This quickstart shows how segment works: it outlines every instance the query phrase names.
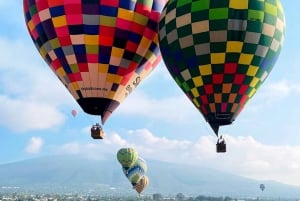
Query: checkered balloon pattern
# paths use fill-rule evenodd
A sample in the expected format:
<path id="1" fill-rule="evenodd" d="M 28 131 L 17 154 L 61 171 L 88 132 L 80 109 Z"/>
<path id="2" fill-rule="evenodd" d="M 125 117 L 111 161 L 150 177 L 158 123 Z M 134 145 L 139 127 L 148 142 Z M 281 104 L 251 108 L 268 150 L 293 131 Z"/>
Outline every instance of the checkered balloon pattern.
<path id="1" fill-rule="evenodd" d="M 170 73 L 176 82 L 212 127 L 217 135 L 219 126 L 231 124 L 242 110 L 247 102 L 255 93 L 270 73 L 279 55 L 284 41 L 285 25 L 285 19 L 283 9 L 279 0 L 170 0 L 163 9 L 159 24 L 159 44 L 163 59 Z"/>
<path id="2" fill-rule="evenodd" d="M 135 88 L 140 82 L 144 80 L 155 67 L 161 59 L 158 43 L 158 25 L 160 14 L 164 5 L 161 0 L 23 0 L 24 14 L 27 27 L 31 37 L 40 54 L 60 80 L 74 97 L 85 112 L 94 115 L 102 115 L 102 124 L 116 108 Z"/>

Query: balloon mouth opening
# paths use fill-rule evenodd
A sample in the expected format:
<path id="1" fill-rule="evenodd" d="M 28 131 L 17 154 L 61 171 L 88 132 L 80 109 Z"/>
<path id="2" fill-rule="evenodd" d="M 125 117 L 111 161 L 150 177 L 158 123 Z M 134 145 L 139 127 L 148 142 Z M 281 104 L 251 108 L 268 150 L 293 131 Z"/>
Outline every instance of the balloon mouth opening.
<path id="1" fill-rule="evenodd" d="M 97 115 L 101 116 L 102 122 L 102 124 L 104 124 L 111 114 L 120 104 L 118 101 L 110 99 L 104 98 L 81 98 L 77 100 L 78 103 L 81 107 L 85 113 L 93 115 Z"/>
<path id="2" fill-rule="evenodd" d="M 217 136 L 218 136 L 219 127 L 221 126 L 228 125 L 232 124 L 232 123 L 234 120 L 234 113 L 226 112 L 222 113 L 210 113 L 206 115 L 206 118 L 211 127 Z"/>

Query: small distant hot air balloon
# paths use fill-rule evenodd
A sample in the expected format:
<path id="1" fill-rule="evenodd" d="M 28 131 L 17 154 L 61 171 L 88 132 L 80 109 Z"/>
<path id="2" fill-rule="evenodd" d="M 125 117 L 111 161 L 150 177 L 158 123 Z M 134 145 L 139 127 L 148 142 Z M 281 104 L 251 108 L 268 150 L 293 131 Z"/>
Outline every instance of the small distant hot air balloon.
<path id="1" fill-rule="evenodd" d="M 132 148 L 121 148 L 117 153 L 117 158 L 123 169 L 127 170 L 135 164 L 138 159 L 138 154 L 136 150 Z"/>
<path id="2" fill-rule="evenodd" d="M 140 194 L 148 185 L 149 184 L 149 180 L 147 176 L 145 176 L 147 175 L 143 176 L 140 180 L 135 186 L 136 187 L 134 187 L 136 191 Z"/>
<path id="3" fill-rule="evenodd" d="M 122 102 L 153 70 L 161 59 L 161 56 L 158 45 L 158 24 L 161 11 L 164 5 L 164 1 L 158 0 L 141 0 L 137 1 L 127 0 L 112 0 L 82 1 L 78 0 L 74 1 L 46 0 L 23 0 L 24 14 L 27 28 L 34 43 L 40 54 L 52 70 L 82 108 L 85 113 L 101 116 L 102 124 L 104 124 L 111 114 Z"/>
<path id="4" fill-rule="evenodd" d="M 264 184 L 260 184 L 260 186 L 259 186 L 262 192 L 263 191 L 265 190 L 265 185 Z"/>
<path id="5" fill-rule="evenodd" d="M 169 0 L 163 10 L 159 24 L 159 43 L 162 56 L 168 70 L 178 85 L 207 121 L 217 136 L 220 126 L 231 124 L 236 118 L 250 99 L 269 75 L 280 53 L 284 41 L 285 21 L 283 9 L 279 0 L 219 0 L 201 1 Z"/>
<path id="6" fill-rule="evenodd" d="M 74 108 L 71 112 L 72 116 L 75 117 L 76 117 L 78 113 L 76 109 L 75 111 Z"/>

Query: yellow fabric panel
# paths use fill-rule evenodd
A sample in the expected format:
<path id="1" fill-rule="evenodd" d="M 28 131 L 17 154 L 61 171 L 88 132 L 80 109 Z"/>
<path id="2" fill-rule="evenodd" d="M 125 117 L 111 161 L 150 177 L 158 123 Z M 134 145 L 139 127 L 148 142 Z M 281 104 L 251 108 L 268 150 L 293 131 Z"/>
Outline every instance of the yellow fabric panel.
<path id="1" fill-rule="evenodd" d="M 253 58 L 253 54 L 243 54 L 243 52 L 240 56 L 239 60 L 239 64 L 250 65 L 251 62 Z"/>
<path id="2" fill-rule="evenodd" d="M 196 76 L 198 77 L 193 77 L 192 79 L 194 83 L 194 84 L 196 87 L 203 86 L 203 81 L 201 76 Z"/>
<path id="3" fill-rule="evenodd" d="M 192 100 L 194 104 L 196 107 L 200 107 L 200 105 L 197 99 L 195 98 Z"/>
<path id="4" fill-rule="evenodd" d="M 112 74 L 108 73 L 110 74 L 107 74 L 107 79 L 106 77 L 107 82 L 117 83 L 118 84 L 122 81 L 122 77 L 118 75 Z"/>
<path id="5" fill-rule="evenodd" d="M 108 71 L 109 65 L 107 64 L 99 64 L 98 67 L 98 72 L 103 73 L 107 73 Z"/>
<path id="6" fill-rule="evenodd" d="M 147 38 L 143 36 L 141 41 L 140 42 L 139 46 L 146 48 L 148 48 L 152 41 Z"/>
<path id="7" fill-rule="evenodd" d="M 65 15 L 64 15 L 57 17 L 53 17 L 52 20 L 54 27 L 59 27 L 66 26 L 67 24 L 66 18 Z"/>
<path id="8" fill-rule="evenodd" d="M 252 89 L 251 90 L 248 96 L 249 96 L 250 99 L 256 92 L 256 89 L 254 88 Z"/>
<path id="9" fill-rule="evenodd" d="M 121 18 L 127 20 L 131 20 L 133 18 L 134 14 L 134 12 L 130 10 L 122 8 L 118 8 L 118 14 L 117 14 L 119 18 Z"/>
<path id="10" fill-rule="evenodd" d="M 224 53 L 212 53 L 210 54 L 211 58 L 211 64 L 221 64 L 225 63 L 225 58 L 226 54 Z"/>
<path id="11" fill-rule="evenodd" d="M 108 95 L 108 98 L 113 100 L 115 96 L 115 91 L 110 91 Z"/>
<path id="12" fill-rule="evenodd" d="M 99 41 L 99 36 L 97 35 L 84 35 L 84 43 L 87 45 L 97 45 L 98 47 Z"/>
<path id="13" fill-rule="evenodd" d="M 72 85 L 75 91 L 76 90 L 80 90 L 80 88 L 77 82 L 73 82 Z"/>
<path id="14" fill-rule="evenodd" d="M 278 15 L 277 11 L 277 7 L 274 5 L 270 3 L 265 3 L 265 12 L 273 15 L 276 16 Z"/>
<path id="15" fill-rule="evenodd" d="M 113 57 L 122 58 L 122 57 L 124 53 L 124 49 L 119 48 L 115 47 L 113 47 L 112 50 L 111 54 Z"/>
<path id="16" fill-rule="evenodd" d="M 66 75 L 66 74 L 65 70 L 61 67 L 56 70 L 56 74 L 62 77 Z"/>
<path id="17" fill-rule="evenodd" d="M 242 52 L 243 42 L 237 41 L 228 41 L 226 47 L 226 52 L 238 52 L 238 53 Z"/>
<path id="18" fill-rule="evenodd" d="M 27 25 L 29 28 L 30 32 L 32 32 L 34 30 L 35 26 L 32 21 L 33 20 L 30 20 Z"/>
<path id="19" fill-rule="evenodd" d="M 260 79 L 256 77 L 253 77 L 253 78 L 250 84 L 248 85 L 251 87 L 255 88 L 258 83 Z"/>
<path id="20" fill-rule="evenodd" d="M 211 65 L 209 64 L 205 65 L 203 65 L 199 66 L 199 70 L 201 75 L 203 76 L 204 75 L 211 75 L 212 73 Z"/>
<path id="21" fill-rule="evenodd" d="M 229 8 L 240 9 L 247 9 L 248 7 L 248 0 L 230 0 L 229 4 Z"/>
<path id="22" fill-rule="evenodd" d="M 258 70 L 258 67 L 256 66 L 250 65 L 246 74 L 249 76 L 255 76 Z"/>
<path id="23" fill-rule="evenodd" d="M 197 88 L 192 88 L 191 91 L 194 97 L 198 97 L 199 95 Z"/>

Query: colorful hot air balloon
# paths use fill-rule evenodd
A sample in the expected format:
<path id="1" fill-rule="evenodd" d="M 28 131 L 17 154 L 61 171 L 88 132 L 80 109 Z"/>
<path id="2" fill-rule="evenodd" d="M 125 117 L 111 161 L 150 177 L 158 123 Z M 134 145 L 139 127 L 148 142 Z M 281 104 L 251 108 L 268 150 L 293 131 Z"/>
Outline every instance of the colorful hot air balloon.
<path id="1" fill-rule="evenodd" d="M 142 81 L 148 76 L 151 71 L 155 68 L 161 57 L 158 45 L 158 26 L 159 18 L 163 5 L 163 1 L 159 0 L 141 0 L 137 1 L 127 0 L 100 0 L 96 1 L 80 0 L 23 0 L 24 12 L 26 24 L 31 37 L 40 54 L 85 112 L 92 115 L 100 115 L 102 120 L 103 125 L 110 115 L 119 105 L 135 88 Z"/>
<path id="2" fill-rule="evenodd" d="M 283 9 L 279 0 L 212 0 L 208 1 L 202 0 L 195 1 L 177 0 L 170 0 L 163 9 L 159 25 L 159 42 L 163 59 L 171 75 L 179 86 L 204 117 L 217 135 L 220 126 L 231 124 L 242 110 L 247 102 L 255 93 L 268 76 L 272 69 L 279 55 L 284 41 L 285 21 Z"/>
<path id="3" fill-rule="evenodd" d="M 139 156 L 137 160 L 129 169 L 125 169 L 123 166 L 123 171 L 126 176 L 133 186 L 135 186 L 146 173 L 147 171 L 147 165 L 145 160 L 140 157 Z"/>
<path id="4" fill-rule="evenodd" d="M 145 176 L 147 175 L 143 176 L 140 180 L 135 186 L 136 187 L 134 187 L 136 191 L 140 194 L 148 185 L 149 184 L 149 180 L 147 176 Z"/>
<path id="5" fill-rule="evenodd" d="M 136 185 L 145 174 L 139 166 L 134 166 L 130 167 L 127 171 L 127 172 L 122 171 L 125 173 L 125 174 L 128 180 L 129 180 L 133 187 Z"/>
<path id="6" fill-rule="evenodd" d="M 121 148 L 117 153 L 117 158 L 122 167 L 126 170 L 127 170 L 135 164 L 138 159 L 138 154 L 136 150 L 132 148 Z"/>

